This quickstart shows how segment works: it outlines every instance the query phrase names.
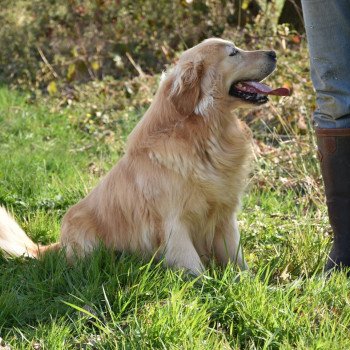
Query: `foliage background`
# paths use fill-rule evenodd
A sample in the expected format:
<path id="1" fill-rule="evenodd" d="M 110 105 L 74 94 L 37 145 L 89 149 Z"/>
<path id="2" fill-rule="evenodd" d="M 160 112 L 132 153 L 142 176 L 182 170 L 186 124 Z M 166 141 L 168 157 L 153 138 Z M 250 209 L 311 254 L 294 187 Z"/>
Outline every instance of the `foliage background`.
<path id="1" fill-rule="evenodd" d="M 98 97 L 96 103 L 102 100 L 106 109 L 117 113 L 124 110 L 126 105 L 141 107 L 147 105 L 158 84 L 157 76 L 176 60 L 180 52 L 208 37 L 219 36 L 233 40 L 237 45 L 249 49 L 271 48 L 279 52 L 280 67 L 284 74 L 271 78 L 281 85 L 310 88 L 308 77 L 307 58 L 303 36 L 292 29 L 290 25 L 276 25 L 284 4 L 296 4 L 294 0 L 259 1 L 255 0 L 193 0 L 160 1 L 154 0 L 135 1 L 125 0 L 52 0 L 48 1 L 34 0 L 21 0 L 14 2 L 2 0 L 0 15 L 0 47 L 4 48 L 0 57 L 0 80 L 13 87 L 32 92 L 31 100 L 47 95 L 60 99 L 60 106 L 93 99 L 92 89 Z M 291 116 L 287 105 L 280 113 L 286 116 L 293 129 L 306 130 L 305 118 L 307 113 L 304 109 Z M 295 60 L 302 60 L 304 64 L 291 68 Z M 292 97 L 290 105 L 296 105 Z"/>
<path id="2" fill-rule="evenodd" d="M 41 88 L 50 81 L 59 79 L 65 82 L 81 82 L 109 76 L 116 78 L 133 76 L 135 72 L 130 61 L 130 56 L 147 73 L 153 74 L 161 71 L 166 63 L 172 62 L 178 52 L 190 47 L 208 37 L 232 36 L 232 29 L 242 28 L 251 22 L 259 25 L 265 36 L 276 34 L 275 24 L 278 5 L 271 1 L 261 2 L 260 6 L 256 1 L 248 0 L 241 1 L 215 0 L 210 1 L 194 0 L 157 1 L 153 0 L 138 1 L 122 0 L 67 0 L 31 1 L 21 0 L 14 2 L 2 0 L 0 18 L 2 25 L 0 31 L 0 47 L 6 48 L 0 58 L 0 75 L 5 81 L 13 83 L 33 83 Z M 249 43 L 256 34 L 248 30 L 241 32 L 242 42 Z"/>

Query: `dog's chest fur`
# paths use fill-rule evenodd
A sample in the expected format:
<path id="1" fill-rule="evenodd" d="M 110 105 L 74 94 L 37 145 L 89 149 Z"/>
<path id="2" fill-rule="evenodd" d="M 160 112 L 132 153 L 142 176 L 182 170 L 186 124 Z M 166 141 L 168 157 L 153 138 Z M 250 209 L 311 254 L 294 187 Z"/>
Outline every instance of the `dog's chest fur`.
<path id="1" fill-rule="evenodd" d="M 192 177 L 194 186 L 197 186 L 209 202 L 230 207 L 235 207 L 238 203 L 245 187 L 250 169 L 252 150 L 251 137 L 246 125 L 235 118 L 232 122 L 220 128 L 210 127 L 207 137 L 201 141 L 201 146 L 195 149 L 196 156 L 194 160 Z"/>
<path id="2" fill-rule="evenodd" d="M 196 194 L 200 194 L 206 202 L 233 207 L 237 206 L 242 193 L 245 187 L 250 169 L 252 150 L 252 142 L 250 131 L 247 126 L 233 116 L 225 125 L 213 122 L 203 131 L 204 127 L 200 127 L 201 133 L 193 129 L 193 125 L 185 124 L 179 128 L 169 137 L 160 137 L 149 151 L 148 155 L 152 163 L 162 166 L 178 174 L 182 180 L 183 184 Z"/>

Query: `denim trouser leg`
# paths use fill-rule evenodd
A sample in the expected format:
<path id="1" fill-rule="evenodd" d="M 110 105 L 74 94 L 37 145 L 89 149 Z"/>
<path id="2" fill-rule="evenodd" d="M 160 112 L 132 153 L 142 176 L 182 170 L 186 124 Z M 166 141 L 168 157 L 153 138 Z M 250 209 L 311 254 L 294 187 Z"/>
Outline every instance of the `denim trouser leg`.
<path id="1" fill-rule="evenodd" d="M 311 78 L 316 91 L 317 106 L 314 116 L 314 121 L 317 127 L 322 128 L 350 128 L 350 0 L 302 0 L 302 4 L 310 56 Z"/>

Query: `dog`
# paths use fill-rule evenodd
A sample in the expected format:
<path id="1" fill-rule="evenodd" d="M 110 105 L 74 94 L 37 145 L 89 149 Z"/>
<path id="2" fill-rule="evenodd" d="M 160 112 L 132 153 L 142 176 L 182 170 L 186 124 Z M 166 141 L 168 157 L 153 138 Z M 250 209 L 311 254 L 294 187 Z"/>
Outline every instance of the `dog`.
<path id="1" fill-rule="evenodd" d="M 38 258 L 47 251 L 64 249 L 68 259 L 73 260 L 76 255 L 82 256 L 93 251 L 100 242 L 117 251 L 125 251 L 163 259 L 167 266 L 184 269 L 195 275 L 201 274 L 206 264 L 212 259 L 224 266 L 230 262 L 236 263 L 241 270 L 247 269 L 240 243 L 237 214 L 250 171 L 252 152 L 252 138 L 249 128 L 232 113 L 236 108 L 257 106 L 268 102 L 267 95 L 277 90 L 264 90 L 265 85 L 258 83 L 274 71 L 276 64 L 276 55 L 274 51 L 245 51 L 236 47 L 232 42 L 211 37 L 183 53 L 175 66 L 164 75 L 151 105 L 128 138 L 125 154 L 114 167 L 86 197 L 69 209 L 62 221 L 60 242 L 45 246 L 34 244 L 4 208 L 0 208 L 0 249 L 11 255 Z"/>

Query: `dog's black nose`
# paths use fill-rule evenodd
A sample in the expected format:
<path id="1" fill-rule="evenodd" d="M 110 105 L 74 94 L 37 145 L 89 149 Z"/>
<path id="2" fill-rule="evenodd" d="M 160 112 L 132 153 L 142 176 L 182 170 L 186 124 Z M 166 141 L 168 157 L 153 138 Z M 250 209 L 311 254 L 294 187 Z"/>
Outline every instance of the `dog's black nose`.
<path id="1" fill-rule="evenodd" d="M 275 60 L 277 59 L 277 56 L 275 51 L 268 51 L 267 54 L 268 56 Z"/>

